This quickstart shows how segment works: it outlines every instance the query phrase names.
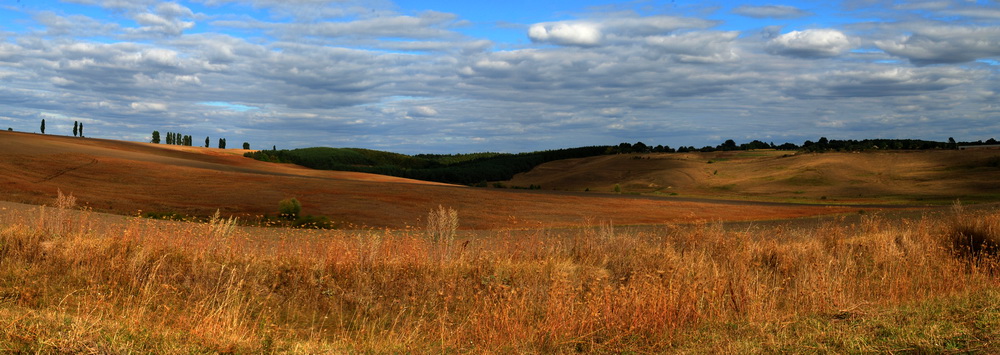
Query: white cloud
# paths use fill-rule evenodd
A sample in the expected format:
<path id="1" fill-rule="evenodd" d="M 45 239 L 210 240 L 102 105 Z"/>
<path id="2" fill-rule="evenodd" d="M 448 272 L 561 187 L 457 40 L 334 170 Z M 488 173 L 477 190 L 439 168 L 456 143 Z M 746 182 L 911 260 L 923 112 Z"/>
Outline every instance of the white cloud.
<path id="1" fill-rule="evenodd" d="M 842 54 L 851 48 L 852 44 L 850 39 L 843 33 L 837 30 L 829 29 L 812 29 L 801 31 L 793 31 L 779 36 L 769 41 L 766 47 L 769 52 L 777 54 L 796 57 L 811 58 L 834 57 Z"/>
<path id="2" fill-rule="evenodd" d="M 140 112 L 161 112 L 167 110 L 167 105 L 163 103 L 143 102 L 132 102 L 129 107 L 134 110 Z"/>
<path id="3" fill-rule="evenodd" d="M 528 35 L 531 40 L 536 42 L 551 43 L 560 45 L 579 46 L 591 46 L 598 45 L 602 38 L 602 33 L 598 25 L 591 23 L 556 22 L 558 23 L 543 23 L 532 25 L 529 30 Z"/>

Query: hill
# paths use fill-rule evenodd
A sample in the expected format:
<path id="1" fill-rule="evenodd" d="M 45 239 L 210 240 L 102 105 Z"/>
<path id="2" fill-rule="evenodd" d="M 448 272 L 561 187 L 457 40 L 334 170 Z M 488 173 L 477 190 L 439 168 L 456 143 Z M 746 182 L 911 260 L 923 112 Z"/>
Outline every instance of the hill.
<path id="1" fill-rule="evenodd" d="M 1000 150 L 961 150 L 885 151 L 857 153 L 798 153 L 769 150 L 728 152 L 657 154 L 626 154 L 557 161 L 543 164 L 530 171 L 516 176 L 505 183 L 514 186 L 534 185 L 553 190 L 611 192 L 617 183 L 625 193 L 705 198 L 726 198 L 805 203 L 946 204 L 960 198 L 963 202 L 987 202 L 1000 200 L 1000 185 L 996 182 L 1000 173 Z"/>
<path id="2" fill-rule="evenodd" d="M 325 216 L 346 226 L 405 228 L 409 226 L 423 227 L 428 211 L 440 205 L 459 210 L 462 229 L 508 229 L 581 226 L 610 220 L 617 224 L 655 224 L 721 220 L 738 221 L 790 218 L 852 212 L 856 208 L 785 205 L 770 205 L 765 209 L 749 204 L 679 201 L 643 197 L 546 192 L 536 192 L 470 188 L 365 173 L 315 170 L 293 165 L 264 162 L 242 157 L 243 150 L 185 147 L 2 131 L 0 137 L 0 200 L 32 204 L 51 204 L 58 190 L 75 195 L 80 205 L 101 212 L 134 215 L 142 211 L 207 216 L 219 209 L 225 215 L 239 216 L 245 220 L 276 213 L 278 200 L 294 196 L 302 202 L 304 214 Z"/>

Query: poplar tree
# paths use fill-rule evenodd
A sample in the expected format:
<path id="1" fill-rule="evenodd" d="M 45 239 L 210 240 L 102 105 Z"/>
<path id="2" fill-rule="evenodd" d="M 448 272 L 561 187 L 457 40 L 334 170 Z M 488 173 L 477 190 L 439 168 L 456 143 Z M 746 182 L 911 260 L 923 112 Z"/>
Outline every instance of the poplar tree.
<path id="1" fill-rule="evenodd" d="M 73 134 L 75 138 L 78 134 L 78 121 L 74 121 Z"/>
<path id="2" fill-rule="evenodd" d="M 42 119 L 40 129 L 42 134 L 45 134 L 45 121 L 46 120 Z"/>

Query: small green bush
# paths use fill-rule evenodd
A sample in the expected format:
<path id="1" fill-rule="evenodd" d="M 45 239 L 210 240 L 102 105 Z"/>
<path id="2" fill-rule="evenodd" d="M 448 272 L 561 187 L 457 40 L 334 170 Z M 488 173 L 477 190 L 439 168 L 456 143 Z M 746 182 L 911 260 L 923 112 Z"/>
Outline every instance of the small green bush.
<path id="1" fill-rule="evenodd" d="M 301 203 L 295 198 L 287 198 L 279 202 L 279 214 L 280 216 L 289 220 L 293 220 L 297 219 L 302 209 Z"/>

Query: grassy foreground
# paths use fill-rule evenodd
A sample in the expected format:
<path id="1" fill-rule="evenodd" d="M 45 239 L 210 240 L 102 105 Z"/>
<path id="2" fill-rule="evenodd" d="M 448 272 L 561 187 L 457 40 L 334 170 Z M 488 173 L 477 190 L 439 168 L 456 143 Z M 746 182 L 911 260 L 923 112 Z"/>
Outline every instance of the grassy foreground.
<path id="1" fill-rule="evenodd" d="M 779 228 L 726 231 L 719 225 L 669 226 L 655 232 L 634 232 L 602 223 L 590 229 L 568 232 L 498 230 L 487 236 L 454 239 L 455 214 L 443 209 L 432 214 L 429 231 L 309 231 L 243 229 L 222 218 L 200 224 L 131 219 L 110 223 L 85 212 L 51 207 L 0 213 L 0 352 L 143 353 L 281 353 L 406 352 L 429 353 L 715 352 L 734 353 L 789 351 L 871 352 L 1000 351 L 1000 268 L 996 258 L 1000 229 L 1000 213 L 957 212 L 948 216 L 910 220 L 867 219 L 859 225 L 829 224 L 808 229 Z"/>

